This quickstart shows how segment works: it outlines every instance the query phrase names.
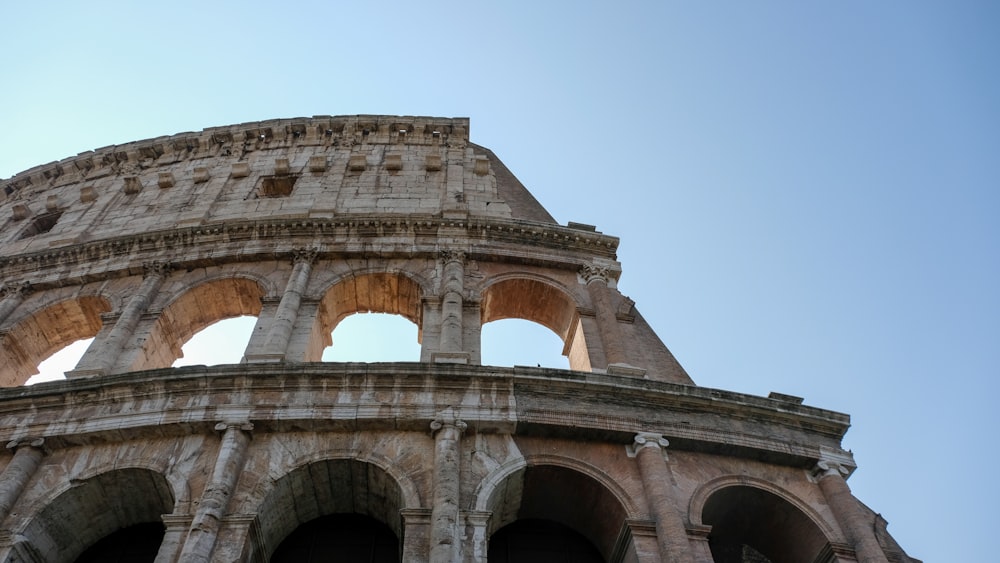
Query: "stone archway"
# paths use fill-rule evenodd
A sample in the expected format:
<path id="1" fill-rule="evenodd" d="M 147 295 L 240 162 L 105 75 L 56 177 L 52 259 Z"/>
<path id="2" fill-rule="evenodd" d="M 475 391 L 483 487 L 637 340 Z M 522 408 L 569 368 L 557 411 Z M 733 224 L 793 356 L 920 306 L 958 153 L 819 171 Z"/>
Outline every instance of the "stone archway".
<path id="1" fill-rule="evenodd" d="M 127 468 L 102 473 L 83 481 L 75 482 L 48 503 L 29 522 L 19 534 L 41 561 L 53 563 L 71 563 L 87 550 L 107 538 L 114 541 L 114 534 L 120 530 L 137 526 L 146 531 L 159 529 L 159 534 L 147 533 L 143 535 L 145 542 L 156 542 L 156 546 L 142 545 L 143 551 L 155 554 L 163 535 L 161 515 L 174 512 L 174 495 L 167 480 L 163 475 L 147 469 Z"/>
<path id="2" fill-rule="evenodd" d="M 187 289 L 162 310 L 141 352 L 132 360 L 129 371 L 170 367 L 182 354 L 181 347 L 199 331 L 218 321 L 241 316 L 259 316 L 265 291 L 258 280 L 244 277 L 229 277 L 204 282 Z"/>
<path id="3" fill-rule="evenodd" d="M 278 479 L 259 507 L 256 519 L 261 533 L 262 545 L 251 546 L 252 560 L 268 561 L 280 544 L 297 534 L 307 541 L 315 535 L 311 527 L 326 525 L 338 518 L 321 520 L 335 515 L 355 526 L 366 519 L 349 518 L 353 515 L 360 515 L 385 526 L 397 544 L 402 541 L 403 534 L 400 510 L 405 507 L 404 491 L 391 475 L 376 465 L 353 459 L 329 459 L 313 462 L 295 469 Z M 384 534 L 377 539 L 378 545 L 384 546 L 386 540 Z M 371 531 L 373 526 L 360 526 Z M 345 549 L 350 549 L 348 545 L 340 545 Z M 294 552 L 294 547 L 284 549 Z"/>
<path id="4" fill-rule="evenodd" d="M 628 511 L 615 493 L 595 478 L 575 469 L 560 465 L 537 464 L 523 466 L 509 473 L 495 485 L 482 507 L 493 514 L 487 534 L 503 542 L 508 554 L 511 542 L 518 542 L 523 548 L 526 538 L 543 536 L 546 530 L 558 530 L 554 540 L 558 545 L 541 543 L 534 548 L 515 550 L 520 558 L 535 560 L 552 550 L 565 554 L 597 553 L 602 561 L 610 561 L 623 525 L 628 517 Z M 491 546 L 489 552 L 499 556 L 500 552 Z"/>
<path id="5" fill-rule="evenodd" d="M 83 296 L 50 304 L 18 321 L 0 339 L 2 350 L 0 354 L 0 386 L 14 386 L 23 384 L 31 376 L 38 373 L 37 366 L 54 353 L 75 341 L 96 336 L 103 324 L 101 314 L 111 311 L 111 305 L 105 298 L 98 296 Z"/>
<path id="6" fill-rule="evenodd" d="M 586 341 L 576 302 L 565 290 L 549 282 L 527 277 L 510 277 L 491 284 L 482 292 L 481 321 L 484 326 L 488 322 L 512 318 L 528 320 L 544 326 L 556 334 L 564 343 L 562 354 L 568 357 L 571 369 L 581 371 L 590 371 L 591 367 Z"/>
<path id="7" fill-rule="evenodd" d="M 830 542 L 818 524 L 795 505 L 775 493 L 757 487 L 745 485 L 733 485 L 717 489 L 705 501 L 700 515 L 703 523 L 710 526 L 709 544 L 715 563 L 742 563 L 749 560 L 766 563 L 816 562 Z"/>
<path id="8" fill-rule="evenodd" d="M 383 313 L 399 315 L 418 325 L 418 340 L 422 339 L 422 307 L 423 291 L 419 283 L 404 274 L 395 272 L 373 272 L 349 276 L 338 281 L 326 291 L 320 301 L 320 308 L 313 330 L 312 342 L 309 347 L 307 361 L 320 361 L 323 349 L 332 344 L 331 334 L 338 324 L 347 316 L 357 313 Z"/>

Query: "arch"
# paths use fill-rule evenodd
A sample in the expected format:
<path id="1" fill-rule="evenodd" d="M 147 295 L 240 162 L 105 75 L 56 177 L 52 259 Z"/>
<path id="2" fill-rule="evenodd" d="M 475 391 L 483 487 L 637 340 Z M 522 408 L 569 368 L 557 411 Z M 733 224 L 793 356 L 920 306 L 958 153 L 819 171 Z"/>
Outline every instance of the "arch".
<path id="1" fill-rule="evenodd" d="M 123 450 L 135 456 L 131 459 L 124 457 L 118 457 L 117 452 L 114 459 L 105 463 L 101 463 L 85 469 L 74 477 L 71 482 L 78 482 L 87 481 L 103 474 L 118 470 L 127 469 L 143 470 L 160 476 L 169 484 L 171 496 L 174 500 L 174 508 L 170 513 L 184 513 L 190 509 L 191 498 L 189 485 L 186 477 L 182 474 L 175 471 L 167 471 L 166 462 L 159 458 L 160 464 L 151 463 L 147 460 L 139 458 L 143 453 L 133 448 L 121 448 L 119 452 Z"/>
<path id="2" fill-rule="evenodd" d="M 422 306 L 425 290 L 421 281 L 407 273 L 399 271 L 371 271 L 367 272 L 355 272 L 337 279 L 323 291 L 309 349 L 309 361 L 319 361 L 323 349 L 332 344 L 331 334 L 341 320 L 354 313 L 384 313 L 400 315 L 418 325 L 418 340 L 421 336 Z"/>
<path id="3" fill-rule="evenodd" d="M 2 339 L 2 365 L 0 369 L 0 386 L 14 386 L 22 384 L 31 376 L 39 372 L 36 366 L 54 353 L 75 341 L 95 337 L 103 325 L 101 314 L 111 311 L 111 305 L 105 297 L 98 295 L 85 295 L 73 298 L 56 301 L 40 308 L 20 319 L 8 329 Z"/>
<path id="4" fill-rule="evenodd" d="M 260 279 L 252 276 L 230 275 L 205 281 L 186 288 L 162 309 L 140 354 L 132 362 L 129 371 L 170 367 L 182 354 L 182 346 L 196 333 L 217 321 L 246 315 L 256 317 L 260 315 L 263 299 L 267 292 Z"/>
<path id="5" fill-rule="evenodd" d="M 377 464 L 352 457 L 328 457 L 299 465 L 272 482 L 256 511 L 256 523 L 260 530 L 261 544 L 251 548 L 257 552 L 250 560 L 268 560 L 278 546 L 298 528 L 325 516 L 340 514 L 358 514 L 370 517 L 387 526 L 398 539 L 402 537 L 401 509 L 414 506 L 413 491 L 405 492 L 399 481 Z"/>
<path id="6" fill-rule="evenodd" d="M 693 524 L 710 526 L 709 544 L 716 562 L 742 561 L 743 553 L 748 550 L 764 557 L 772 563 L 790 563 L 815 560 L 838 534 L 818 513 L 791 493 L 767 481 L 745 476 L 725 476 L 713 480 L 698 489 L 689 504 L 689 518 Z"/>
<path id="7" fill-rule="evenodd" d="M 569 528 L 589 539 L 604 559 L 609 560 L 624 521 L 638 517 L 636 507 L 625 490 L 605 472 L 589 464 L 564 456 L 545 454 L 512 459 L 496 468 L 481 481 L 474 495 L 475 510 L 493 512 L 487 534 L 491 535 L 518 520 L 540 520 L 553 522 Z"/>
<path id="8" fill-rule="evenodd" d="M 70 563 L 95 543 L 121 529 L 140 524 L 161 524 L 161 515 L 174 512 L 174 496 L 171 487 L 162 474 L 145 469 L 125 468 L 102 473 L 85 480 L 74 480 L 59 489 L 36 515 L 31 518 L 19 532 L 42 560 L 54 563 Z"/>
<path id="9" fill-rule="evenodd" d="M 540 276 L 528 274 L 507 274 L 490 280 L 483 288 L 481 306 L 481 321 L 483 325 L 493 321 L 511 318 L 529 320 L 544 326 L 556 334 L 564 343 L 562 354 L 568 356 L 571 370 L 590 371 L 589 354 L 578 310 L 579 306 L 570 291 L 553 280 Z"/>

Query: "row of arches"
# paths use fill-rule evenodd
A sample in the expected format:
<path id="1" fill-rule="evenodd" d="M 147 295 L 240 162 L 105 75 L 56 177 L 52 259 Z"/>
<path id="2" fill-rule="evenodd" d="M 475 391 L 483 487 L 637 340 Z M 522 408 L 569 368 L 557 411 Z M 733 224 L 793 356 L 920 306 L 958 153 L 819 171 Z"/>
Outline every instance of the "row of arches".
<path id="1" fill-rule="evenodd" d="M 320 459 L 300 466 L 276 480 L 252 512 L 254 533 L 243 534 L 239 560 L 257 563 L 340 561 L 378 563 L 400 562 L 420 534 L 420 523 L 404 515 L 420 506 L 413 486 L 374 462 L 355 459 Z M 622 536 L 639 513 L 634 503 L 606 479 L 554 459 L 539 463 L 529 463 L 492 479 L 495 486 L 483 488 L 478 507 L 487 508 L 485 562 L 498 563 L 641 561 L 634 546 L 622 546 Z M 164 475 L 148 468 L 126 467 L 107 471 L 58 489 L 41 509 L 18 531 L 19 552 L 32 554 L 35 560 L 62 563 L 102 561 L 133 563 L 174 560 L 182 550 L 184 531 L 163 521 L 190 523 L 176 514 L 178 493 Z M 770 485 L 736 477 L 717 479 L 703 486 L 691 502 L 689 519 L 695 527 L 709 528 L 708 550 L 714 563 L 792 563 L 837 561 L 828 554 L 832 533 L 819 517 L 789 494 Z"/>
<path id="2" fill-rule="evenodd" d="M 114 371 L 119 372 L 170 367 L 184 355 L 183 346 L 197 333 L 222 320 L 243 317 L 257 319 L 242 352 L 251 357 L 266 345 L 266 335 L 276 316 L 275 308 L 280 297 L 275 282 L 238 273 L 220 273 L 219 277 L 180 287 L 173 296 L 157 296 L 163 304 L 152 311 L 153 321 L 147 321 L 132 335 Z M 127 298 L 99 288 L 94 292 L 65 297 L 41 298 L 25 304 L 23 315 L 16 311 L 0 324 L 4 365 L 0 369 L 3 385 L 20 385 L 37 372 L 38 365 L 54 353 L 79 340 L 97 338 L 76 368 L 86 368 L 107 351 L 102 338 L 118 319 L 116 315 L 126 306 Z M 404 272 L 375 272 L 350 275 L 337 280 L 301 308 L 309 319 L 296 325 L 289 361 L 322 361 L 323 351 L 333 344 L 331 334 L 348 317 L 365 312 L 400 316 L 417 327 L 416 341 L 423 346 L 418 360 L 427 361 L 435 343 L 425 341 L 426 315 L 435 305 L 435 297 L 428 288 L 428 282 Z M 483 324 L 512 319 L 528 321 L 546 329 L 560 342 L 547 358 L 558 355 L 567 357 L 561 367 L 590 370 L 586 339 L 579 312 L 585 295 L 551 278 L 502 276 L 484 285 L 478 301 L 471 302 L 478 310 L 478 325 L 467 331 L 467 340 L 478 340 Z M 477 364 L 482 350 L 478 341 L 465 346 L 472 352 L 472 362 Z"/>

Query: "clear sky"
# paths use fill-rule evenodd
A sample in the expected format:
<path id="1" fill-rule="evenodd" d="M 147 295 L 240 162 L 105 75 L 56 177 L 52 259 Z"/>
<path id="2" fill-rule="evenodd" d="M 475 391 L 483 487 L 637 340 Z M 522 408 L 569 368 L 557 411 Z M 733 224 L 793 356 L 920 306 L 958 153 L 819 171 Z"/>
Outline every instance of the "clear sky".
<path id="1" fill-rule="evenodd" d="M 698 384 L 766 396 L 772 390 L 805 397 L 806 404 L 851 413 L 854 425 L 845 440 L 860 466 L 849 482 L 858 497 L 890 521 L 889 529 L 911 555 L 929 562 L 995 562 L 998 448 L 1000 336 L 1000 2 L 982 1 L 701 2 L 664 0 L 657 2 L 355 2 L 352 8 L 333 2 L 4 2 L 0 8 L 0 177 L 97 147 L 220 125 L 282 117 L 370 113 L 471 117 L 471 140 L 492 149 L 560 222 L 581 221 L 622 239 L 619 256 L 625 270 L 620 285 Z"/>

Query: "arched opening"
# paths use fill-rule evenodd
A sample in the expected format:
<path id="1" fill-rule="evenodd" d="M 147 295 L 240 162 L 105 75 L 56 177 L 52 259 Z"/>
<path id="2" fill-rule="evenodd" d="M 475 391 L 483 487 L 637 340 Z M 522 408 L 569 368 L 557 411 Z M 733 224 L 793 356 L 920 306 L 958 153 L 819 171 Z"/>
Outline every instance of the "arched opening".
<path id="1" fill-rule="evenodd" d="M 142 523 L 121 529 L 105 537 L 89 548 L 77 559 L 74 563 L 154 563 L 158 552 L 158 548 L 164 536 L 164 529 L 162 525 L 157 523 Z"/>
<path id="2" fill-rule="evenodd" d="M 418 327 L 412 322 L 400 315 L 384 313 L 359 313 L 348 316 L 338 323 L 331 335 L 332 345 L 324 350 L 322 360 L 341 362 L 376 362 L 419 361 L 421 349 L 418 339 Z"/>
<path id="3" fill-rule="evenodd" d="M 400 316 L 419 327 L 421 319 L 421 306 L 422 294 L 420 286 L 414 281 L 401 273 L 373 273 L 348 277 L 340 281 L 327 290 L 320 303 L 320 307 L 313 333 L 313 340 L 307 353 L 307 361 L 321 361 L 325 348 L 338 345 L 331 335 L 341 322 L 355 313 L 381 313 Z M 417 343 L 421 337 L 418 327 Z"/>
<path id="4" fill-rule="evenodd" d="M 273 487 L 259 507 L 257 519 L 265 545 L 272 549 L 298 534 L 297 530 L 304 527 L 299 538 L 311 538 L 314 534 L 313 526 L 324 526 L 330 522 L 311 523 L 324 516 L 341 515 L 342 521 L 352 521 L 349 515 L 360 515 L 372 519 L 386 527 L 397 543 L 402 536 L 399 512 L 403 507 L 402 492 L 397 482 L 386 472 L 373 464 L 347 459 L 318 461 L 296 469 L 276 481 Z M 250 558 L 254 560 L 270 560 L 272 554 L 268 553 Z M 381 546 L 385 540 L 377 539 L 370 546 Z M 369 521 L 354 519 L 355 523 Z M 340 543 L 346 550 L 348 544 Z"/>
<path id="5" fill-rule="evenodd" d="M 14 386 L 23 384 L 32 376 L 39 373 L 38 367 L 44 360 L 78 340 L 92 338 L 97 335 L 102 326 L 101 314 L 110 311 L 110 304 L 103 298 L 95 296 L 85 296 L 54 303 L 15 323 L 0 341 L 0 386 Z"/>
<path id="6" fill-rule="evenodd" d="M 241 362 L 246 346 L 252 334 L 257 318 L 252 316 L 240 316 L 219 321 L 209 325 L 192 336 L 182 347 L 181 357 L 177 358 L 172 365 L 176 367 L 195 365 L 237 364 Z"/>
<path id="7" fill-rule="evenodd" d="M 598 481 L 576 470 L 552 465 L 527 466 L 509 476 L 493 491 L 487 507 L 493 514 L 490 524 L 490 561 L 556 561 L 560 559 L 544 559 L 552 548 L 564 553 L 590 553 L 590 549 L 595 550 L 599 561 L 609 561 L 619 535 L 626 520 L 626 511 L 615 495 Z M 552 544 L 531 546 L 543 531 L 554 527 L 559 530 L 562 548 Z M 494 539 L 504 549 L 510 549 L 512 540 L 519 555 L 516 559 L 492 559 Z M 497 535 L 503 530 L 508 528 L 506 535 Z"/>
<path id="8" fill-rule="evenodd" d="M 53 354 L 38 365 L 38 373 L 32 376 L 24 384 L 31 385 L 46 382 L 66 379 L 65 373 L 74 369 L 94 339 L 88 338 L 71 343 Z"/>
<path id="9" fill-rule="evenodd" d="M 397 537 L 387 525 L 371 517 L 358 514 L 332 514 L 315 519 L 300 526 L 279 545 L 271 559 L 270 563 L 325 563 L 331 561 L 346 563 L 397 563 L 399 559 L 399 543 Z"/>
<path id="10" fill-rule="evenodd" d="M 164 475 L 145 469 L 129 468 L 107 472 L 75 484 L 53 500 L 35 516 L 21 534 L 43 561 L 54 563 L 74 562 L 91 547 L 111 553 L 121 547 L 130 552 L 153 553 L 154 557 L 164 533 L 161 515 L 173 513 L 174 507 L 174 496 Z M 124 530 L 140 531 L 142 538 L 126 534 Z M 121 561 L 152 561 L 152 559 L 122 559 Z"/>
<path id="11" fill-rule="evenodd" d="M 568 358 L 561 353 L 563 344 L 554 332 L 540 324 L 522 319 L 503 319 L 488 323 L 482 327 L 482 361 L 483 365 L 508 366 L 520 365 L 566 369 L 570 368 Z"/>
<path id="12" fill-rule="evenodd" d="M 705 503 L 702 514 L 702 522 L 712 527 L 709 537 L 709 544 L 715 563 L 791 563 L 816 561 L 828 542 L 821 529 L 804 513 L 785 499 L 765 490 L 748 486 L 730 486 L 713 493 Z"/>
<path id="13" fill-rule="evenodd" d="M 552 521 L 542 520 L 518 520 L 497 531 L 490 539 L 487 559 L 488 563 L 603 563 L 604 559 L 587 538 L 568 527 Z"/>
<path id="14" fill-rule="evenodd" d="M 487 287 L 483 294 L 481 309 L 481 320 L 483 325 L 495 321 L 506 319 L 523 319 L 542 325 L 555 333 L 562 342 L 562 348 L 558 352 L 568 357 L 570 368 L 575 370 L 590 371 L 591 367 L 583 330 L 575 302 L 566 292 L 556 286 L 533 279 L 517 278 L 503 280 Z M 484 338 L 483 346 L 484 350 L 490 346 Z"/>
<path id="15" fill-rule="evenodd" d="M 141 353 L 132 362 L 128 371 L 162 368 L 171 366 L 184 355 L 183 347 L 193 336 L 207 327 L 219 321 L 236 317 L 247 316 L 257 317 L 260 313 L 265 292 L 256 280 L 244 278 L 226 278 L 206 282 L 192 288 L 181 295 L 163 309 Z M 248 340 L 241 341 L 226 335 L 230 346 L 241 346 L 245 349 Z M 217 359 L 211 363 L 221 363 Z"/>

